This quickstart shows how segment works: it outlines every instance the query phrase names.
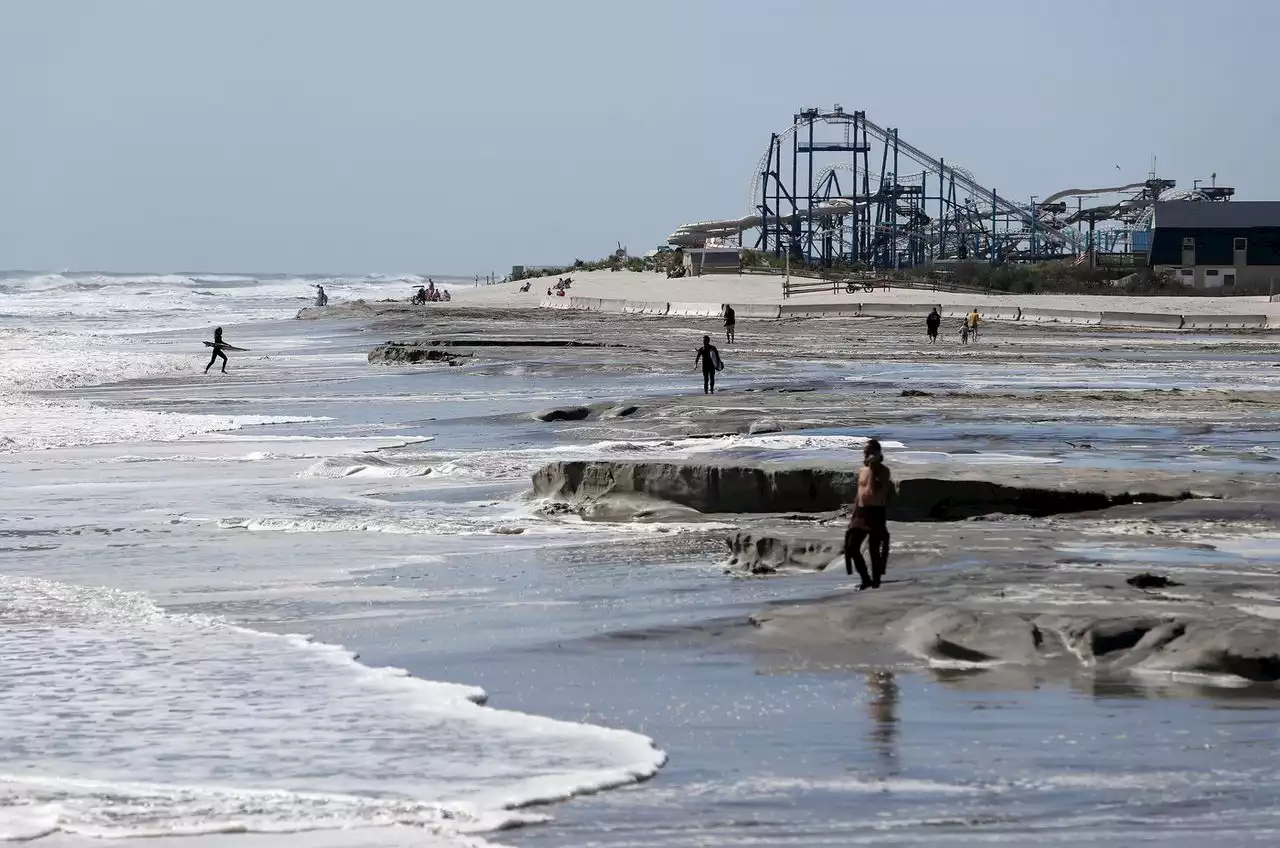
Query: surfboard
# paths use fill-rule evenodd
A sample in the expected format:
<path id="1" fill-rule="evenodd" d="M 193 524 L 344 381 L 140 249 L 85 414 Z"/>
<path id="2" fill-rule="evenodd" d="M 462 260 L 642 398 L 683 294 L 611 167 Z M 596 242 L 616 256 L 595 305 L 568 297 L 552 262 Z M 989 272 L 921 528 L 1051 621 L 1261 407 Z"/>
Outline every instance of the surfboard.
<path id="1" fill-rule="evenodd" d="M 724 365 L 720 357 L 718 350 L 713 348 L 712 353 L 714 360 L 715 371 L 721 371 L 724 369 Z"/>
<path id="2" fill-rule="evenodd" d="M 224 350 L 228 350 L 240 352 L 248 352 L 249 349 L 234 346 L 223 343 L 216 346 Z M 208 341 L 204 341 L 203 344 L 208 347 L 215 347 L 215 343 Z"/>

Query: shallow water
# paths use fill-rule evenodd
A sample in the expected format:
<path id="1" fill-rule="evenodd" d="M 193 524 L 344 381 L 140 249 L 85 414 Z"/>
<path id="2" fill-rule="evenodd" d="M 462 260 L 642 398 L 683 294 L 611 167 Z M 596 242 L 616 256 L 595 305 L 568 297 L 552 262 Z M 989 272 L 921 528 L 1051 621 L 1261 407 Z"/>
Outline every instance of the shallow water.
<path id="1" fill-rule="evenodd" d="M 1009 669 L 981 673 L 825 667 L 745 651 L 731 636 L 749 614 L 775 601 L 822 597 L 849 588 L 843 573 L 774 580 L 733 579 L 722 572 L 723 524 L 606 525 L 541 514 L 524 496 L 530 472 L 551 459 L 596 456 L 848 459 L 868 434 L 854 428 L 714 439 L 606 438 L 590 425 L 534 422 L 528 411 L 573 402 L 665 397 L 687 390 L 690 374 L 621 366 L 605 354 L 573 372 L 562 355 L 414 370 L 368 366 L 370 335 L 343 323 L 275 321 L 300 305 L 285 280 L 236 301 L 243 281 L 165 279 L 118 283 L 105 312 L 42 293 L 15 305 L 10 322 L 58 304 L 61 338 L 24 328 L 25 369 L 10 370 L 9 451 L 0 475 L 2 717 L 0 839 L 44 838 L 53 844 L 102 835 L 206 833 L 199 844 L 253 844 L 255 831 L 302 844 L 463 844 L 477 836 L 511 845 L 806 845 L 1040 841 L 1180 845 L 1275 841 L 1277 711 L 1270 692 L 1155 679 L 1050 681 Z M 1168 425 L 999 419 L 976 407 L 973 420 L 895 428 L 891 462 L 948 457 L 956 463 L 1078 463 L 1135 467 L 1176 459 L 1201 466 L 1259 471 L 1277 450 L 1273 432 L 1220 424 L 1189 434 Z M 956 361 L 804 365 L 802 379 L 946 387 L 1204 386 L 1226 379 L 1270 388 L 1275 380 L 1228 356 L 1210 369 L 1193 355 L 1172 369 L 1148 360 L 1107 372 L 1049 357 L 1015 366 L 981 367 Z M 1168 547 L 1170 569 L 1273 567 L 1264 536 Z M 264 320 L 230 327 L 227 337 L 253 350 L 233 358 L 229 375 L 204 378 L 202 336 L 182 329 L 237 314 Z M 1126 541 L 1100 534 L 1097 543 L 1062 548 L 1064 559 L 1126 563 Z M 769 360 L 735 370 L 736 389 L 787 378 L 792 364 Z M 547 807 L 506 807 L 617 784 L 623 788 Z M 181 307 L 160 312 L 135 293 L 165 285 Z M 351 290 L 374 293 L 404 281 L 356 281 Z M 301 633 L 359 655 L 279 634 Z M 227 296 L 215 310 L 191 304 Z M 492 710 L 471 703 L 483 688 Z"/>

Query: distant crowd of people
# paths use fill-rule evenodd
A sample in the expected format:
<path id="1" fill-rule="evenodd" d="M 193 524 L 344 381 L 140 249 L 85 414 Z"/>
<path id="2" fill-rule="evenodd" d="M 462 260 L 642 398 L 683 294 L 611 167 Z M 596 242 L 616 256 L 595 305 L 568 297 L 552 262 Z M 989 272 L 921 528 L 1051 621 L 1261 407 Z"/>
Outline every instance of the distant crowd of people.
<path id="1" fill-rule="evenodd" d="M 433 279 L 429 278 L 427 286 L 419 285 L 411 300 L 412 304 L 419 305 L 438 302 L 447 302 L 451 301 L 451 296 L 448 290 L 442 287 L 438 288 L 434 283 Z"/>

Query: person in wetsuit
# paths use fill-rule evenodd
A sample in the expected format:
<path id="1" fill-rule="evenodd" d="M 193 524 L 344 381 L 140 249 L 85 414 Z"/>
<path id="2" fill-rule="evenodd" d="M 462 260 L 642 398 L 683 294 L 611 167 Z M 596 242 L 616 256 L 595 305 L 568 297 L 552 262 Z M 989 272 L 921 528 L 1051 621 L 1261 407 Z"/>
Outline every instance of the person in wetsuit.
<path id="1" fill-rule="evenodd" d="M 732 306 L 726 304 L 724 308 L 724 324 L 727 343 L 733 343 L 734 341 L 736 318 L 736 314 Z"/>
<path id="2" fill-rule="evenodd" d="M 328 301 L 328 297 L 322 285 L 316 285 L 317 291 L 315 306 L 320 307 L 327 306 Z"/>
<path id="3" fill-rule="evenodd" d="M 870 439 L 864 447 L 864 463 L 858 474 L 857 491 L 849 526 L 845 539 L 846 572 L 852 576 L 855 566 L 861 580 L 860 589 L 878 588 L 887 567 L 890 539 L 887 527 L 886 509 L 888 501 L 894 490 L 891 474 L 884 462 L 881 446 L 877 439 Z M 871 570 L 869 574 L 861 549 L 863 541 L 869 541 Z"/>
<path id="4" fill-rule="evenodd" d="M 214 338 L 212 346 L 213 350 L 211 358 L 203 372 L 207 374 L 209 369 L 216 361 L 219 356 L 222 360 L 221 372 L 226 374 L 226 367 L 228 363 L 228 358 L 223 349 L 226 346 L 222 338 L 222 327 L 216 327 L 214 333 Z"/>
<path id="5" fill-rule="evenodd" d="M 926 329 L 930 344 L 936 343 L 937 338 L 940 325 L 941 317 L 935 307 L 926 318 Z"/>
<path id="6" fill-rule="evenodd" d="M 722 366 L 718 350 L 715 346 L 711 344 L 709 336 L 704 335 L 702 346 L 698 349 L 695 361 L 695 367 L 701 363 L 704 385 L 704 394 L 715 394 L 715 379 L 716 373 Z"/>

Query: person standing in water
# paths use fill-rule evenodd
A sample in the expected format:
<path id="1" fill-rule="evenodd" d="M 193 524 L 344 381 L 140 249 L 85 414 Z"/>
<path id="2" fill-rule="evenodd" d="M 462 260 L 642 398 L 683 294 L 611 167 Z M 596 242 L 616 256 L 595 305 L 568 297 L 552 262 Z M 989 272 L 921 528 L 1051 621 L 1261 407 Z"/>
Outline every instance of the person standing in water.
<path id="1" fill-rule="evenodd" d="M 221 372 L 226 374 L 226 367 L 228 363 L 228 358 L 223 350 L 231 346 L 224 343 L 222 336 L 223 331 L 221 327 L 216 327 L 214 333 L 214 339 L 211 345 L 213 351 L 209 362 L 204 370 L 206 375 L 219 356 L 222 360 Z"/>
<path id="2" fill-rule="evenodd" d="M 935 307 L 926 318 L 926 329 L 930 344 L 936 343 L 941 317 Z"/>
<path id="3" fill-rule="evenodd" d="M 698 349 L 695 361 L 695 367 L 701 363 L 704 386 L 704 394 L 714 394 L 716 372 L 724 368 L 717 348 L 711 344 L 709 336 L 704 335 L 702 346 Z"/>
<path id="4" fill-rule="evenodd" d="M 976 305 L 972 310 L 967 319 L 967 324 L 970 336 L 973 342 L 977 343 L 980 318 Z"/>
<path id="5" fill-rule="evenodd" d="M 315 306 L 320 307 L 327 306 L 328 298 L 323 286 L 323 285 L 316 284 L 317 292 L 315 303 Z"/>
<path id="6" fill-rule="evenodd" d="M 885 464 L 880 443 L 874 438 L 865 444 L 863 467 L 859 470 L 855 500 L 848 530 L 845 539 L 845 560 L 847 573 L 852 576 L 855 566 L 861 581 L 859 589 L 879 588 L 887 566 L 890 542 L 886 513 L 888 501 L 894 491 L 891 473 Z M 869 541 L 871 570 L 869 574 L 861 548 L 864 541 Z"/>
<path id="7" fill-rule="evenodd" d="M 724 307 L 724 324 L 727 343 L 734 343 L 736 317 L 735 311 L 731 305 L 726 304 Z"/>

